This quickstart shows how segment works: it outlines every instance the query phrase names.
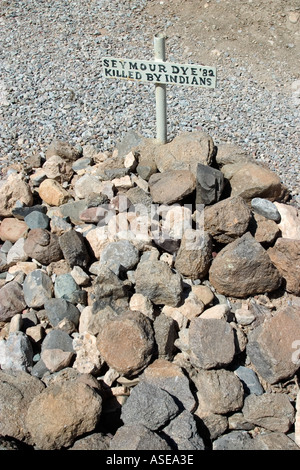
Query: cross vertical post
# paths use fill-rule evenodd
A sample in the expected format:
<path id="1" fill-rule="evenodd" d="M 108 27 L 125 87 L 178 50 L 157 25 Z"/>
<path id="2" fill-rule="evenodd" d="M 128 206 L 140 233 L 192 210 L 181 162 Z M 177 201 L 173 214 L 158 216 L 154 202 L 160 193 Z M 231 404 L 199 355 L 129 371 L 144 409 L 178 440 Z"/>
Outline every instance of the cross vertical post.
<path id="1" fill-rule="evenodd" d="M 166 93 L 166 84 L 161 84 L 157 83 L 155 84 L 156 106 L 156 122 L 157 142 L 163 144 L 167 143 L 167 126 Z M 165 51 L 165 36 L 161 33 L 159 33 L 154 36 L 154 45 L 155 61 L 159 62 L 163 62 L 166 60 Z"/>

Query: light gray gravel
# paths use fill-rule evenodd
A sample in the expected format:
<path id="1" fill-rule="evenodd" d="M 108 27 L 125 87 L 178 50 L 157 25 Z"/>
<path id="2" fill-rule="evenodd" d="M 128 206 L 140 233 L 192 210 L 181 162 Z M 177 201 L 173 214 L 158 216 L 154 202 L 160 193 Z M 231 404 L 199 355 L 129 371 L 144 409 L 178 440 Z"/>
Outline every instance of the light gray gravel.
<path id="1" fill-rule="evenodd" d="M 88 143 L 97 146 L 101 150 L 111 150 L 127 130 L 134 129 L 146 137 L 156 137 L 154 85 L 127 81 L 106 79 L 102 76 L 101 57 L 108 56 L 153 59 L 153 37 L 157 32 L 157 21 L 146 15 L 144 10 L 147 0 L 22 0 L 14 1 L 1 1 L 0 10 L 0 170 L 12 162 L 18 162 L 37 151 L 44 152 L 54 137 L 83 145 Z M 290 86 L 284 86 L 286 76 L 274 89 L 268 89 L 257 81 L 246 64 L 225 53 L 217 63 L 218 77 L 218 88 L 214 90 L 196 89 L 192 87 L 168 86 L 168 138 L 172 140 L 179 132 L 203 129 L 211 135 L 217 145 L 226 142 L 237 143 L 275 170 L 296 197 L 300 193 L 299 120 L 299 92 L 295 77 L 290 77 Z M 167 61 L 185 63 L 194 61 L 180 47 L 177 37 L 170 36 L 167 41 Z M 160 19 L 160 28 L 165 31 L 176 22 L 176 17 Z"/>

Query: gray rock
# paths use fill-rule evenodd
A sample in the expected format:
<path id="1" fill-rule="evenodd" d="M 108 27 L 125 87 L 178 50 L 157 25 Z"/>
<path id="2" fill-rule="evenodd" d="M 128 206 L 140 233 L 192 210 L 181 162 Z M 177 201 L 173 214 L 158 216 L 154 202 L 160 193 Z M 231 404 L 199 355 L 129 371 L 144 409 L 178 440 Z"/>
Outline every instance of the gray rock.
<path id="1" fill-rule="evenodd" d="M 200 204 L 209 205 L 218 202 L 222 194 L 224 187 L 224 176 L 222 172 L 209 166 L 198 163 L 197 167 L 196 190 L 196 204 Z"/>
<path id="2" fill-rule="evenodd" d="M 162 430 L 164 434 L 166 434 L 170 440 L 170 442 L 174 442 L 177 450 L 205 450 L 205 446 L 203 440 L 199 434 L 197 428 L 195 420 L 192 414 L 186 410 L 183 410 L 179 415 L 172 419 L 170 423 Z"/>
<path id="3" fill-rule="evenodd" d="M 120 141 L 116 143 L 116 148 L 118 151 L 118 157 L 123 157 L 127 155 L 130 151 L 142 143 L 143 139 L 141 135 L 134 131 L 129 131 L 124 134 L 124 135 Z"/>
<path id="4" fill-rule="evenodd" d="M 172 449 L 165 440 L 160 437 L 157 433 L 152 431 L 145 426 L 141 424 L 132 424 L 119 427 L 117 431 L 111 440 L 109 450 L 143 450 L 161 450 L 163 451 Z"/>
<path id="5" fill-rule="evenodd" d="M 251 369 L 247 367 L 242 366 L 238 366 L 234 371 L 234 372 L 239 378 L 242 382 L 244 386 L 245 393 L 248 394 L 262 395 L 264 393 L 264 389 L 260 383 L 256 373 Z"/>
<path id="6" fill-rule="evenodd" d="M 141 381 L 156 385 L 170 393 L 175 400 L 181 410 L 185 409 L 190 412 L 194 412 L 196 405 L 196 401 L 194 396 L 191 391 L 189 378 L 185 374 L 179 366 L 165 359 L 157 359 L 146 368 L 140 378 Z"/>
<path id="7" fill-rule="evenodd" d="M 176 322 L 171 318 L 162 313 L 156 317 L 153 324 L 154 331 L 157 348 L 158 357 L 168 359 L 173 359 L 176 349 L 174 343 L 178 336 Z"/>
<path id="8" fill-rule="evenodd" d="M 189 345 L 191 353 L 190 356 L 191 363 L 198 368 L 209 369 L 216 368 L 228 365 L 233 360 L 235 353 L 235 337 L 234 332 L 231 326 L 226 320 L 220 319 L 202 319 L 201 316 L 191 320 L 189 330 Z"/>
<path id="9" fill-rule="evenodd" d="M 65 259 L 66 259 L 71 267 L 78 266 L 84 269 L 88 267 L 90 259 L 83 235 L 75 230 L 69 230 L 61 235 L 59 238 L 59 243 Z"/>
<path id="10" fill-rule="evenodd" d="M 16 331 L 18 332 L 12 333 L 8 336 L 7 340 L 0 340 L 0 368 L 3 370 L 9 370 L 9 369 L 28 372 L 33 364 L 33 351 L 31 343 L 28 336 L 24 333 L 20 331 Z"/>
<path id="11" fill-rule="evenodd" d="M 98 274 L 93 284 L 93 294 L 94 302 L 92 306 L 93 312 L 96 313 L 101 310 L 102 310 L 107 306 L 109 306 L 118 313 L 121 313 L 128 308 L 128 304 L 129 286 L 127 282 L 120 280 L 118 276 L 110 269 L 104 265 L 99 266 Z"/>
<path id="12" fill-rule="evenodd" d="M 28 444 L 33 444 L 29 433 L 25 425 L 25 418 L 28 407 L 33 398 L 44 390 L 45 386 L 40 380 L 32 376 L 26 372 L 11 370 L 0 371 L 0 435 L 17 439 L 19 442 L 24 441 Z"/>
<path id="13" fill-rule="evenodd" d="M 31 211 L 24 219 L 25 223 L 27 224 L 30 229 L 42 228 L 43 229 L 48 229 L 50 219 L 45 213 L 38 211 Z"/>
<path id="14" fill-rule="evenodd" d="M 57 326 L 60 321 L 66 318 L 72 322 L 77 327 L 79 323 L 80 312 L 76 306 L 62 298 L 53 298 L 45 302 L 44 307 L 45 310 L 50 323 L 53 327 Z"/>
<path id="15" fill-rule="evenodd" d="M 93 433 L 84 437 L 82 437 L 76 440 L 72 446 L 67 449 L 70 450 L 90 450 L 88 451 L 95 450 L 109 450 L 110 440 L 111 442 L 111 437 L 108 436 L 100 432 L 93 432 Z"/>
<path id="16" fill-rule="evenodd" d="M 181 241 L 179 250 L 176 257 L 175 263 L 175 267 L 182 275 L 192 279 L 202 279 L 207 275 L 211 263 L 212 255 L 212 238 L 207 232 L 203 232 L 200 230 L 189 229 L 185 231 Z"/>
<path id="17" fill-rule="evenodd" d="M 213 442 L 213 450 L 254 450 L 254 445 L 253 440 L 250 435 L 247 431 L 232 431 L 220 437 Z"/>
<path id="18" fill-rule="evenodd" d="M 276 222 L 280 222 L 281 218 L 281 216 L 275 204 L 269 200 L 257 197 L 251 200 L 251 206 L 254 211 L 259 214 L 267 218 L 268 219 L 273 220 Z"/>
<path id="19" fill-rule="evenodd" d="M 12 215 L 16 218 L 20 220 L 23 220 L 33 212 L 39 212 L 45 214 L 46 214 L 47 210 L 47 207 L 43 205 L 36 205 L 29 207 L 27 206 L 23 206 L 19 207 L 15 206 L 12 210 Z"/>
<path id="20" fill-rule="evenodd" d="M 64 331 L 57 329 L 51 329 L 43 341 L 42 346 L 42 351 L 43 351 L 47 349 L 61 349 L 62 351 L 69 352 L 74 352 L 73 343 L 73 341 L 71 337 Z"/>
<path id="21" fill-rule="evenodd" d="M 87 209 L 88 205 L 87 199 L 83 199 L 78 201 L 73 201 L 63 204 L 59 207 L 60 213 L 61 213 L 63 217 L 67 218 L 68 217 L 74 225 L 81 224 L 82 222 L 80 218 L 80 214 L 81 214 L 83 210 Z"/>
<path id="22" fill-rule="evenodd" d="M 244 393 L 242 384 L 238 377 L 233 372 L 223 369 L 208 370 L 199 369 L 193 379 L 194 382 L 198 391 L 197 395 L 199 402 L 199 407 L 206 413 L 226 414 L 230 412 L 239 410 L 242 408 L 244 399 Z"/>
<path id="23" fill-rule="evenodd" d="M 43 270 L 37 269 L 28 274 L 25 279 L 23 286 L 24 299 L 28 307 L 37 308 L 42 307 L 46 301 L 52 297 L 53 293 L 53 286 L 52 282 L 50 278 Z"/>
<path id="24" fill-rule="evenodd" d="M 139 258 L 139 253 L 135 246 L 131 242 L 127 240 L 119 240 L 121 241 L 113 242 L 109 243 L 102 251 L 100 257 L 100 263 L 102 263 L 109 267 L 115 274 L 119 275 L 121 271 L 126 271 L 134 268 L 138 264 Z"/>
<path id="25" fill-rule="evenodd" d="M 252 394 L 245 398 L 244 405 L 242 411 L 245 418 L 248 421 L 271 431 L 280 432 L 284 433 L 288 432 L 295 420 L 295 409 L 291 403 L 287 395 L 280 393 L 265 393 L 259 396 Z"/>
<path id="26" fill-rule="evenodd" d="M 23 292 L 22 286 L 16 281 L 11 281 L 3 286 L 0 290 L 0 321 L 7 321 L 11 318 L 16 314 L 22 312 L 22 310 L 26 308 L 26 303 Z"/>
<path id="27" fill-rule="evenodd" d="M 54 293 L 56 298 L 62 298 L 73 304 L 81 303 L 84 304 L 86 300 L 86 292 L 80 289 L 80 285 L 79 287 L 70 273 L 64 273 L 66 274 L 61 274 L 56 277 L 54 284 Z"/>
<path id="28" fill-rule="evenodd" d="M 257 435 L 253 440 L 254 450 L 271 450 L 273 451 L 278 450 L 290 450 L 288 451 L 300 450 L 300 447 L 290 438 L 286 434 L 278 432 L 270 432 L 266 433 L 262 433 Z"/>
<path id="29" fill-rule="evenodd" d="M 157 386 L 152 384 L 141 382 L 132 389 L 131 393 L 126 402 L 122 407 L 121 418 L 125 425 L 136 424 L 141 424 L 153 431 L 157 430 L 164 426 L 169 420 L 174 418 L 179 412 L 179 408 L 169 393 Z"/>
<path id="30" fill-rule="evenodd" d="M 135 274 L 136 284 L 136 293 L 140 293 L 149 298 L 155 305 L 164 304 L 176 307 L 179 303 L 181 299 L 182 289 L 182 280 L 180 275 L 172 271 L 170 267 L 164 261 L 151 261 L 149 260 L 138 264 Z"/>

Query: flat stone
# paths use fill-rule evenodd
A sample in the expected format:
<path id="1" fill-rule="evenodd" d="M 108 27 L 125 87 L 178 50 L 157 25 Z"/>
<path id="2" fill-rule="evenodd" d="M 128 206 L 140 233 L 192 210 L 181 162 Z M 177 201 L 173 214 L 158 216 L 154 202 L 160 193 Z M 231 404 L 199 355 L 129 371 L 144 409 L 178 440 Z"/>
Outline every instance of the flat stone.
<path id="1" fill-rule="evenodd" d="M 121 418 L 125 425 L 137 424 L 141 424 L 153 431 L 157 430 L 165 425 L 179 413 L 179 409 L 176 403 L 170 394 L 156 385 L 151 384 L 149 383 L 141 382 L 132 389 L 130 395 L 125 403 L 122 407 Z"/>
<path id="2" fill-rule="evenodd" d="M 229 296 L 241 298 L 261 293 L 272 292 L 281 286 L 281 277 L 278 271 L 272 263 L 266 251 L 252 236 L 249 231 L 240 238 L 228 244 L 217 254 L 212 263 L 209 272 L 209 279 L 214 288 L 221 294 Z"/>
<path id="3" fill-rule="evenodd" d="M 287 395 L 280 393 L 266 393 L 259 395 L 252 394 L 245 398 L 244 405 L 242 411 L 245 418 L 248 421 L 271 431 L 280 432 L 284 433 L 288 432 L 295 420 L 295 410 L 290 401 Z"/>
<path id="4" fill-rule="evenodd" d="M 196 186 L 196 181 L 194 176 L 189 170 L 172 170 L 161 173 L 156 173 L 151 176 L 149 180 L 149 189 L 154 203 L 168 204 L 172 204 L 183 199 L 194 191 Z"/>
<path id="5" fill-rule="evenodd" d="M 299 341 L 299 333 L 300 324 L 299 313 L 298 308 L 288 307 L 278 311 L 274 316 L 266 320 L 260 325 L 255 328 L 248 336 L 247 353 L 255 369 L 260 376 L 269 383 L 273 384 L 285 379 L 292 377 L 299 368 L 299 362 L 295 355 L 296 354 L 295 347 Z"/>
<path id="6" fill-rule="evenodd" d="M 200 317 L 191 320 L 189 330 L 189 346 L 191 351 L 190 358 L 192 364 L 197 368 L 210 369 L 225 366 L 232 362 L 235 352 L 235 339 L 233 330 L 229 323 L 225 320 L 217 319 L 204 319 Z"/>
<path id="7" fill-rule="evenodd" d="M 245 393 L 250 394 L 261 395 L 265 392 L 258 378 L 256 373 L 251 369 L 247 367 L 243 366 L 238 366 L 234 371 L 234 372 L 239 378 L 242 382 L 244 386 Z"/>
<path id="8" fill-rule="evenodd" d="M 276 222 L 280 222 L 281 217 L 279 212 L 275 204 L 270 201 L 266 199 L 256 197 L 251 200 L 251 206 L 254 211 L 259 214 L 267 218 L 268 219 L 273 220 Z"/>
<path id="9" fill-rule="evenodd" d="M 110 443 L 109 450 L 119 451 L 122 450 L 128 451 L 129 450 L 139 450 L 143 451 L 148 450 L 163 451 L 172 450 L 172 447 L 154 431 L 152 431 L 145 426 L 141 424 L 130 424 L 128 425 L 124 425 L 118 428 Z"/>

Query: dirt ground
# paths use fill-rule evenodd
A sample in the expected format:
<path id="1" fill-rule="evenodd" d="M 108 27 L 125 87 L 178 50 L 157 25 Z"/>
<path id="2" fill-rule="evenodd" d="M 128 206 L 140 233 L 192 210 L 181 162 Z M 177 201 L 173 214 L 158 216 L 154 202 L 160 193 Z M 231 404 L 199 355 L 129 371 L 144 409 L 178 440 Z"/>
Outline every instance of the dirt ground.
<path id="1" fill-rule="evenodd" d="M 267 86 L 271 86 L 278 82 L 292 81 L 300 78 L 300 0 L 152 0 L 147 3 L 146 11 L 159 23 L 159 19 L 167 16 L 171 23 L 175 19 L 174 24 L 169 26 L 167 33 L 171 36 L 177 35 L 181 47 L 187 54 L 191 53 L 193 60 L 203 64 L 212 65 L 212 58 L 216 64 L 227 56 L 234 58 L 236 65 L 248 67 L 255 78 Z"/>

